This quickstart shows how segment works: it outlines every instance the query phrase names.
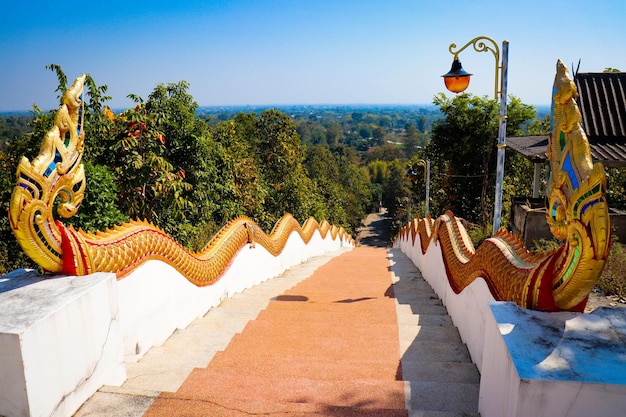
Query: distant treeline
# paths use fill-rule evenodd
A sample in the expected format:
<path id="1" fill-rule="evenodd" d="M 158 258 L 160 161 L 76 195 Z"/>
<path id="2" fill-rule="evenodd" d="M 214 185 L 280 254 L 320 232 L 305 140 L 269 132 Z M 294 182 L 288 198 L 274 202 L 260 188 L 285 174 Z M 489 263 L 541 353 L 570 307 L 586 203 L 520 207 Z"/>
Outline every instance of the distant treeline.
<path id="1" fill-rule="evenodd" d="M 215 127 L 221 122 L 234 119 L 239 113 L 256 114 L 269 109 L 275 109 L 289 116 L 296 125 L 304 143 L 337 145 L 343 144 L 361 151 L 366 151 L 372 146 L 379 145 L 381 141 L 401 142 L 401 137 L 408 125 L 413 125 L 418 132 L 425 133 L 431 130 L 433 123 L 443 116 L 436 106 L 425 104 L 421 105 L 305 105 L 279 106 L 222 106 L 198 107 L 195 112 L 198 117 L 208 122 L 210 126 Z M 5 142 L 29 133 L 31 129 L 29 123 L 34 119 L 33 112 L 0 112 L 0 149 L 4 149 Z M 118 114 L 125 109 L 114 110 Z"/>

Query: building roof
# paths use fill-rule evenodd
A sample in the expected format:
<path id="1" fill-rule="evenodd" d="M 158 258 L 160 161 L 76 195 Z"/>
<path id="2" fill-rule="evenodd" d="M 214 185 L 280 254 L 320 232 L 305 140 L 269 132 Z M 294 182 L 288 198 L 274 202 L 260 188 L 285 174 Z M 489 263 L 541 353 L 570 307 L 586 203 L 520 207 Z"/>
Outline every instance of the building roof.
<path id="1" fill-rule="evenodd" d="M 539 163 L 543 162 L 547 159 L 548 135 L 536 136 L 512 137 L 506 139 L 507 146 L 508 146 L 520 153 L 534 163 Z"/>
<path id="2" fill-rule="evenodd" d="M 577 73 L 574 79 L 579 94 L 578 103 L 582 115 L 583 125 L 590 142 L 595 143 L 603 143 L 626 142 L 626 73 L 621 72 L 617 73 Z"/>
<path id="3" fill-rule="evenodd" d="M 626 166 L 626 72 L 616 73 L 577 73 L 574 79 L 579 95 L 577 101 L 582 117 L 583 127 L 589 141 L 592 159 L 596 162 L 601 162 L 606 166 L 615 167 Z M 548 142 L 548 135 L 544 136 L 532 136 L 507 138 L 507 145 L 519 152 L 532 161 L 537 163 L 545 161 Z"/>

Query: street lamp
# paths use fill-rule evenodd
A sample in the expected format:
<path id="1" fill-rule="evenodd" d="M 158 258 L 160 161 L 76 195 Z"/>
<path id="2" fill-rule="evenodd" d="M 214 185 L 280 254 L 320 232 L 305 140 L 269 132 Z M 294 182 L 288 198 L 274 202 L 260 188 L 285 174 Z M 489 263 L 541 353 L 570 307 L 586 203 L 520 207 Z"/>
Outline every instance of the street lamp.
<path id="1" fill-rule="evenodd" d="M 476 52 L 490 52 L 494 55 L 495 61 L 495 70 L 494 99 L 498 101 L 498 94 L 500 99 L 500 109 L 497 152 L 497 164 L 495 198 L 494 208 L 493 229 L 494 234 L 500 229 L 500 225 L 502 205 L 502 192 L 506 142 L 506 113 L 507 91 L 508 61 L 508 41 L 502 41 L 502 52 L 501 63 L 499 66 L 500 56 L 500 51 L 496 42 L 491 38 L 484 36 L 480 36 L 473 39 L 455 52 L 456 44 L 452 43 L 449 47 L 449 51 L 454 57 L 451 71 L 442 76 L 449 91 L 456 93 L 464 91 L 469 84 L 469 79 L 471 75 L 464 71 L 458 58 L 459 53 L 472 44 Z"/>
<path id="2" fill-rule="evenodd" d="M 469 86 L 470 78 L 472 74 L 467 73 L 462 67 L 461 62 L 456 55 L 452 64 L 451 70 L 447 74 L 443 75 L 446 88 L 450 91 L 454 93 L 458 93 L 462 92 Z"/>

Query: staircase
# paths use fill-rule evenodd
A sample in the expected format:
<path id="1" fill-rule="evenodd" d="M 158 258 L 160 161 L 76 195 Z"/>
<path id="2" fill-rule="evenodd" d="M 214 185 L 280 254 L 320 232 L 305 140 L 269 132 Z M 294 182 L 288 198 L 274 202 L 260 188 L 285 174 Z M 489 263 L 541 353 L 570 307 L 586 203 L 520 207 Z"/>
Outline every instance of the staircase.
<path id="1" fill-rule="evenodd" d="M 75 416 L 251 416 L 393 416 L 428 417 L 477 416 L 479 376 L 444 307 L 408 258 L 398 250 L 361 246 L 330 259 L 316 258 L 279 277 L 232 297 L 185 329 L 176 332 L 164 345 L 153 348 L 140 362 L 127 364 L 128 380 L 122 387 L 102 387 Z"/>
<path id="2" fill-rule="evenodd" d="M 389 249 L 389 253 L 394 291 L 396 301 L 401 357 L 402 375 L 407 387 L 406 399 L 410 417 L 445 417 L 478 416 L 478 405 L 480 376 L 476 367 L 471 361 L 469 354 L 441 301 L 410 260 L 398 249 Z"/>

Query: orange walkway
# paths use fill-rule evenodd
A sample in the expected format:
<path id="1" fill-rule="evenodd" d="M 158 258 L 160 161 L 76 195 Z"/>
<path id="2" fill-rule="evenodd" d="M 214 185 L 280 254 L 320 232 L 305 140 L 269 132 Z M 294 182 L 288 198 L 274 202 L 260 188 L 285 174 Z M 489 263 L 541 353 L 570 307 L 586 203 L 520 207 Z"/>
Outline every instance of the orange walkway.
<path id="1" fill-rule="evenodd" d="M 267 308 L 239 334 L 235 335 L 225 350 L 216 354 L 207 368 L 195 369 L 176 392 L 160 394 L 144 416 L 148 417 L 173 416 L 247 416 L 262 415 L 321 416 L 406 416 L 404 386 L 401 375 L 398 326 L 386 248 L 358 247 L 335 258 L 320 268 L 310 277 L 270 302 Z"/>

